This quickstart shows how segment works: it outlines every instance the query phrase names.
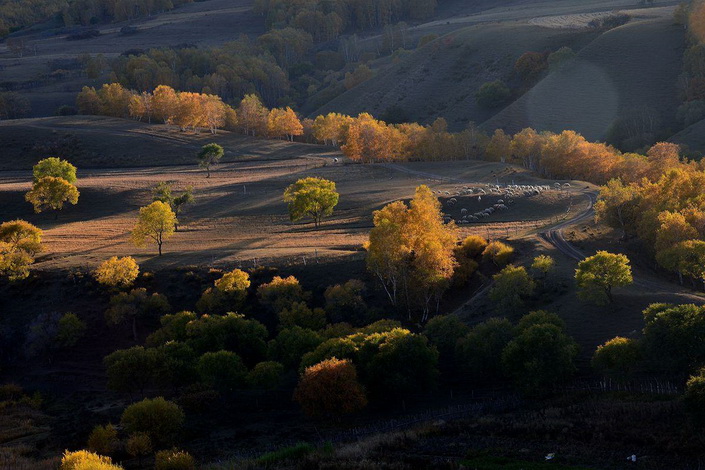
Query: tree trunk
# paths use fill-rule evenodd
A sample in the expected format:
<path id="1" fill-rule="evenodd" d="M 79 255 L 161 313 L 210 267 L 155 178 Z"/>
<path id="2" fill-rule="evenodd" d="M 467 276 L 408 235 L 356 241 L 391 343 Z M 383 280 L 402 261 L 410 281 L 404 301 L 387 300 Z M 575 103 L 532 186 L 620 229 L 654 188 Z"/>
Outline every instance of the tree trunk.
<path id="1" fill-rule="evenodd" d="M 161 256 L 162 256 L 162 243 L 160 240 L 158 243 L 158 255 Z"/>

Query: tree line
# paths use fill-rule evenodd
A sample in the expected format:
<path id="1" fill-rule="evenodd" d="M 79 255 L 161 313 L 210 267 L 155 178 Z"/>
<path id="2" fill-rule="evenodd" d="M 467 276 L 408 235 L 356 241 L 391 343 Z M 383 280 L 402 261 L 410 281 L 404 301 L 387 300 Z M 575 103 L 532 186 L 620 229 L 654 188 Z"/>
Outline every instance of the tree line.
<path id="1" fill-rule="evenodd" d="M 10 0 L 3 0 L 0 4 L 0 37 L 4 37 L 13 32 L 40 22 L 47 21 L 54 17 L 58 18 L 64 26 L 79 25 L 88 25 L 106 22 L 123 21 L 151 15 L 170 10 L 187 3 L 191 3 L 194 0 L 24 0 L 20 1 Z"/>
<path id="2" fill-rule="evenodd" d="M 297 28 L 307 32 L 318 41 L 329 41 L 338 37 L 341 33 L 350 28 L 365 29 L 378 28 L 407 19 L 426 19 L 434 16 L 437 5 L 437 0 L 334 0 L 308 0 L 293 2 L 282 0 L 256 0 L 253 11 L 265 17 L 267 27 L 271 29 L 282 28 L 289 26 Z"/>

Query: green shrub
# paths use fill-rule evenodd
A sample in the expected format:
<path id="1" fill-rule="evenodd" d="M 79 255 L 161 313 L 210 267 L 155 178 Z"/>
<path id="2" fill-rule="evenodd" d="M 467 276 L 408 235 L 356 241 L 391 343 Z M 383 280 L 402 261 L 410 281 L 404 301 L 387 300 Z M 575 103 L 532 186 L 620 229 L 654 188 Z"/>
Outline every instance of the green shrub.
<path id="1" fill-rule="evenodd" d="M 72 313 L 66 313 L 59 319 L 56 340 L 60 347 L 64 347 L 67 348 L 75 346 L 84 335 L 87 328 L 85 322 L 79 319 L 78 316 Z"/>
<path id="2" fill-rule="evenodd" d="M 166 400 L 162 397 L 158 397 L 153 399 L 146 399 L 128 406 L 124 411 L 121 418 L 121 424 L 128 434 L 139 432 L 143 432 L 147 434 L 154 443 L 158 445 L 166 445 L 171 444 L 175 440 L 183 425 L 185 417 L 183 412 L 179 406 L 172 402 Z"/>
<path id="3" fill-rule="evenodd" d="M 476 101 L 480 106 L 491 109 L 499 106 L 507 102 L 511 95 L 511 90 L 500 80 L 489 82 L 487 82 L 480 86 L 476 94 Z"/>
<path id="4" fill-rule="evenodd" d="M 491 262 L 500 268 L 501 268 L 507 265 L 511 259 L 514 253 L 514 249 L 510 246 L 499 241 L 493 241 L 486 246 L 482 253 L 483 262 Z"/>
<path id="5" fill-rule="evenodd" d="M 216 352 L 208 352 L 201 356 L 197 364 L 196 369 L 203 383 L 216 389 L 224 391 L 235 389 L 244 384 L 247 371 L 247 369 L 238 355 L 230 351 L 220 351 Z"/>
<path id="6" fill-rule="evenodd" d="M 95 426 L 88 439 L 87 446 L 89 450 L 98 454 L 109 455 L 115 452 L 119 445 L 118 433 L 116 428 L 111 424 L 104 426 Z"/>
<path id="7" fill-rule="evenodd" d="M 311 444 L 305 443 L 299 443 L 294 445 L 266 453 L 256 459 L 257 464 L 266 466 L 276 464 L 281 462 L 299 460 L 316 450 Z"/>
<path id="8" fill-rule="evenodd" d="M 247 381 L 250 386 L 254 388 L 265 389 L 274 389 L 280 384 L 282 375 L 284 370 L 284 366 L 281 363 L 272 361 L 258 363 L 248 374 L 247 377 Z"/>

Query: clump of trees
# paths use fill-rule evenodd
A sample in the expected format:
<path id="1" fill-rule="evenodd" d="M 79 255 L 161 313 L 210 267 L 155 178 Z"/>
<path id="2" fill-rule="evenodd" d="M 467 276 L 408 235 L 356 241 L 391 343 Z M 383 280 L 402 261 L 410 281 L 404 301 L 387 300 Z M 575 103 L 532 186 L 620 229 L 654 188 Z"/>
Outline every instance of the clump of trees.
<path id="1" fill-rule="evenodd" d="M 139 266 L 133 258 L 128 256 L 121 258 L 114 256 L 100 263 L 94 274 L 96 280 L 101 284 L 113 288 L 126 288 L 131 286 L 137 278 L 139 274 Z"/>
<path id="2" fill-rule="evenodd" d="M 332 215 L 333 211 L 339 200 L 339 194 L 333 181 L 326 180 L 322 178 L 308 177 L 299 180 L 295 183 L 287 187 L 284 193 L 284 200 L 288 206 L 291 221 L 297 221 L 306 216 L 313 218 L 314 227 L 319 227 L 323 218 Z"/>
<path id="3" fill-rule="evenodd" d="M 427 186 L 419 186 L 409 206 L 401 201 L 394 202 L 375 212 L 373 218 L 374 227 L 370 232 L 369 240 L 365 246 L 367 250 L 367 269 L 377 277 L 394 307 L 405 307 L 410 318 L 415 310 L 420 310 L 423 321 L 427 320 L 432 311 L 437 311 L 442 294 L 449 288 L 456 264 L 454 254 L 457 238 L 455 225 L 443 223 L 440 203 Z"/>

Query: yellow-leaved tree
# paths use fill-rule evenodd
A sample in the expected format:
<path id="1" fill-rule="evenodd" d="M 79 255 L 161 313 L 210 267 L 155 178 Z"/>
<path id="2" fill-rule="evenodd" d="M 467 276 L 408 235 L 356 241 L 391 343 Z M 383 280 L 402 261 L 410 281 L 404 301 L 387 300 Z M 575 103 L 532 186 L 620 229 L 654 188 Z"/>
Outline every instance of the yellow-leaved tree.
<path id="1" fill-rule="evenodd" d="M 421 320 L 426 321 L 432 311 L 437 311 L 442 295 L 449 286 L 456 264 L 454 253 L 457 237 L 457 230 L 454 223 L 445 224 L 442 217 L 440 203 L 427 186 L 423 185 L 417 188 L 415 195 L 409 206 L 399 201 L 390 204 L 374 213 L 374 227 L 371 231 L 369 240 L 366 246 L 368 251 L 367 260 L 368 269 L 376 275 L 382 284 L 393 306 L 405 305 L 410 319 L 414 311 L 420 311 L 422 315 Z"/>
<path id="2" fill-rule="evenodd" d="M 95 272 L 95 278 L 101 284 L 112 288 L 119 287 L 130 287 L 136 279 L 139 274 L 139 266 L 133 257 L 128 256 L 120 258 L 114 256 L 100 263 Z"/>
<path id="3" fill-rule="evenodd" d="M 149 205 L 141 208 L 139 212 L 138 220 L 132 232 L 132 241 L 137 246 L 144 246 L 148 240 L 152 240 L 157 243 L 159 256 L 162 256 L 162 245 L 164 241 L 173 235 L 177 221 L 176 216 L 169 205 L 160 201 L 155 201 Z"/>
<path id="4" fill-rule="evenodd" d="M 67 202 L 73 205 L 77 204 L 79 196 L 79 191 L 75 186 L 61 177 L 45 176 L 34 183 L 32 188 L 25 196 L 26 201 L 32 204 L 36 213 L 40 213 L 46 210 L 56 210 L 55 219 L 58 218 L 58 211 L 62 209 L 65 203 Z"/>

